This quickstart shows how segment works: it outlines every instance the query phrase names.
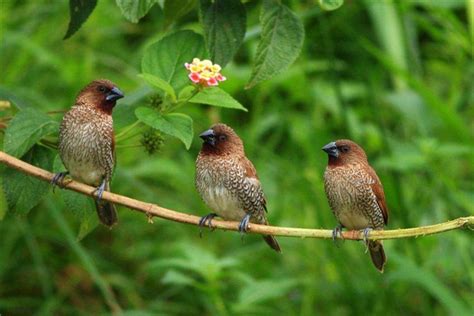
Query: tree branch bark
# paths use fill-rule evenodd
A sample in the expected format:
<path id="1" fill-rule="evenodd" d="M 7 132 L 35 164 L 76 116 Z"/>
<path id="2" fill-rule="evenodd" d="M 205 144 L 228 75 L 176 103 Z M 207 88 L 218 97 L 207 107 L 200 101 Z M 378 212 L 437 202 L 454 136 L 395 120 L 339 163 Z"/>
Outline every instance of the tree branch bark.
<path id="1" fill-rule="evenodd" d="M 164 208 L 154 204 L 141 201 L 109 192 L 104 192 L 102 198 L 107 201 L 144 213 L 150 217 L 158 217 L 176 222 L 197 225 L 201 217 Z M 393 239 L 422 236 L 441 233 L 451 230 L 467 227 L 473 229 L 474 225 L 474 216 L 468 216 L 459 218 L 449 221 L 433 225 L 403 229 L 376 231 L 372 231 L 368 239 L 374 240 Z M 262 234 L 269 234 L 277 236 L 332 239 L 332 230 L 283 227 L 260 225 L 251 223 L 249 226 L 249 233 Z M 20 160 L 1 151 L 0 152 L 0 162 L 25 174 L 50 182 L 55 174 Z M 70 181 L 64 185 L 64 188 L 70 190 L 93 197 L 95 196 L 95 188 L 76 181 Z M 238 231 L 238 223 L 218 220 L 213 220 L 213 227 L 221 229 Z M 363 240 L 363 233 L 360 231 L 344 231 L 342 235 L 344 239 L 353 240 Z"/>

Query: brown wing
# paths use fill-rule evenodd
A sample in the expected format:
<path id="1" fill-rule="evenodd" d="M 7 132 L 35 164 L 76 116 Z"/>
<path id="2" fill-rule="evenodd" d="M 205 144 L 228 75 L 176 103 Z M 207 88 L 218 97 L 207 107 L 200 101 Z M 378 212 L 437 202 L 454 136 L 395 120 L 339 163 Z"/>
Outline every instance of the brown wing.
<path id="1" fill-rule="evenodd" d="M 256 197 L 263 208 L 264 208 L 265 212 L 268 212 L 266 205 L 266 200 L 258 177 L 257 172 L 251 161 L 245 156 L 241 158 L 240 162 L 244 169 L 244 174 L 246 179 L 250 180 L 250 181 L 246 181 L 251 184 L 249 185 L 255 186 L 255 191 L 257 192 Z M 255 181 L 251 181 L 253 179 L 257 180 Z"/>
<path id="2" fill-rule="evenodd" d="M 372 191 L 373 191 L 376 197 L 378 206 L 379 206 L 382 212 L 384 220 L 385 225 L 389 224 L 388 223 L 388 209 L 386 203 L 385 196 L 382 184 L 374 170 L 369 166 L 369 173 L 371 177 L 375 180 L 375 183 L 371 184 Z"/>

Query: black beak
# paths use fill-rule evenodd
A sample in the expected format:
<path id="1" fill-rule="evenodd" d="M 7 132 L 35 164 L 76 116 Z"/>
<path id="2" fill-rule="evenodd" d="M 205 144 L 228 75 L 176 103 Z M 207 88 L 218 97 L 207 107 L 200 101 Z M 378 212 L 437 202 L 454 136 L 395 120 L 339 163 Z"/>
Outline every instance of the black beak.
<path id="1" fill-rule="evenodd" d="M 119 99 L 124 97 L 124 95 L 122 91 L 116 87 L 114 87 L 114 88 L 110 90 L 111 91 L 107 94 L 106 99 L 108 101 L 115 101 Z"/>
<path id="2" fill-rule="evenodd" d="M 338 150 L 335 142 L 330 142 L 332 143 L 329 143 L 323 147 L 322 146 L 322 150 L 326 152 L 328 155 L 336 158 L 339 156 L 339 152 Z"/>
<path id="3" fill-rule="evenodd" d="M 202 138 L 204 142 L 210 144 L 211 146 L 215 146 L 215 134 L 213 130 L 211 129 L 209 129 L 200 134 L 199 137 Z"/>

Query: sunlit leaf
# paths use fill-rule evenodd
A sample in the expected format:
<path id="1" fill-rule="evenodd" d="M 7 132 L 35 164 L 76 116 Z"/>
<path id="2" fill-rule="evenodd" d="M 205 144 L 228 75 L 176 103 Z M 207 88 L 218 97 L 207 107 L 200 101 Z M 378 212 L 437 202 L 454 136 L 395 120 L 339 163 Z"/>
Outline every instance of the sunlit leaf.
<path id="1" fill-rule="evenodd" d="M 169 83 L 162 79 L 156 76 L 149 74 L 146 73 L 142 74 L 137 75 L 142 78 L 148 83 L 153 86 L 158 88 L 158 89 L 162 90 L 168 94 L 172 98 L 173 102 L 176 102 L 176 96 L 175 92 L 173 88 Z"/>
<path id="2" fill-rule="evenodd" d="M 261 82 L 270 78 L 286 70 L 297 58 L 301 50 L 304 39 L 304 28 L 300 19 L 286 6 L 274 0 L 264 0 L 260 17 L 260 21 L 262 28 L 261 38 L 257 49 L 257 53 L 251 76 L 245 88 L 250 88 Z"/>
<path id="3" fill-rule="evenodd" d="M 328 11 L 336 10 L 337 9 L 343 5 L 344 1 L 345 0 L 319 0 L 319 4 L 322 9 Z"/>
<path id="4" fill-rule="evenodd" d="M 70 18 L 68 29 L 63 39 L 66 39 L 70 37 L 76 32 L 78 31 L 81 26 L 88 18 L 95 8 L 96 4 L 97 4 L 97 0 L 69 0 Z"/>
<path id="5" fill-rule="evenodd" d="M 247 111 L 247 109 L 230 95 L 223 90 L 217 87 L 208 88 L 204 89 L 191 98 L 188 102 L 195 103 L 199 103 L 211 105 L 220 107 L 237 109 Z"/>
<path id="6" fill-rule="evenodd" d="M 21 157 L 37 142 L 44 136 L 51 134 L 58 131 L 59 125 L 58 123 L 50 118 L 45 114 L 32 108 L 26 108 L 16 114 L 9 124 L 5 132 L 4 149 L 7 153 L 16 157 Z"/>
<path id="7" fill-rule="evenodd" d="M 138 119 L 149 126 L 159 130 L 164 133 L 179 138 L 184 144 L 188 150 L 190 146 L 193 138 L 193 122 L 190 116 L 179 113 L 161 114 L 155 110 L 147 107 L 140 107 L 136 109 L 135 113 Z"/>
<path id="8" fill-rule="evenodd" d="M 179 91 L 190 81 L 187 75 L 187 71 L 183 65 L 187 62 L 191 62 L 194 57 L 202 58 L 205 57 L 205 49 L 204 40 L 202 36 L 191 31 L 177 31 L 165 37 L 150 46 L 145 52 L 142 61 L 142 72 L 154 75 L 169 83 L 173 87 L 175 91 Z"/>

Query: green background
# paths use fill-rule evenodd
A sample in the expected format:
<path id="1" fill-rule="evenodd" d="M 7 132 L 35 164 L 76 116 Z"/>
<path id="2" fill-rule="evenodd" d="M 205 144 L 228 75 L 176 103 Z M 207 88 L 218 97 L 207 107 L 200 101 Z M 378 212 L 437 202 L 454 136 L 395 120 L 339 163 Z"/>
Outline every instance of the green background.
<path id="1" fill-rule="evenodd" d="M 473 147 L 474 109 L 473 14 L 473 1 L 348 1 L 336 11 L 322 11 L 315 1 L 284 1 L 304 22 L 306 35 L 302 53 L 287 72 L 245 91 L 258 43 L 260 0 L 246 3 L 248 21 L 245 39 L 232 62 L 221 72 L 229 79 L 220 86 L 247 107 L 248 112 L 189 104 L 179 110 L 193 117 L 195 133 L 199 133 L 218 120 L 234 127 L 245 143 L 247 156 L 254 162 L 268 200 L 269 220 L 272 225 L 332 229 L 336 224 L 325 197 L 322 179 L 327 157 L 320 147 L 338 138 L 350 138 L 364 147 L 383 184 L 390 213 L 388 229 L 426 225 L 474 214 L 474 160 Z M 460 230 L 432 236 L 385 241 L 388 262 L 383 275 L 376 272 L 362 243 L 347 241 L 338 248 L 330 240 L 314 239 L 278 238 L 284 252 L 280 255 L 270 250 L 259 236 L 249 235 L 242 240 L 236 232 L 205 231 L 201 239 L 197 227 L 156 219 L 150 225 L 143 214 L 119 207 L 119 225 L 110 230 L 100 225 L 78 242 L 77 235 L 88 231 L 87 224 L 81 226 L 74 213 L 83 211 L 91 200 L 78 200 L 73 192 L 51 191 L 26 217 L 5 213 L 5 196 L 0 195 L 0 314 L 76 315 L 105 314 L 120 307 L 128 315 L 180 314 L 185 315 L 346 315 L 365 314 L 464 315 L 473 314 L 474 250 L 471 230 Z M 0 100 L 12 100 L 12 109 L 0 109 L 1 121 L 15 113 L 15 107 L 32 107 L 44 112 L 68 109 L 80 89 L 92 79 L 107 78 L 115 82 L 127 96 L 116 106 L 116 132 L 130 123 L 123 114 L 130 107 L 149 104 L 152 91 L 138 75 L 144 49 L 172 30 L 187 29 L 202 32 L 195 9 L 170 25 L 157 4 L 137 25 L 126 21 L 114 1 L 101 1 L 83 27 L 68 40 L 62 41 L 69 21 L 67 1 L 0 1 Z M 183 212 L 202 215 L 209 212 L 194 189 L 194 162 L 201 143 L 196 135 L 188 152 L 177 138 L 168 137 L 158 153 L 150 157 L 142 147 L 131 147 L 139 138 L 117 146 L 117 167 L 111 187 L 114 192 Z M 49 116 L 60 122 L 61 113 Z M 97 225 L 94 212 L 89 225 Z"/>

